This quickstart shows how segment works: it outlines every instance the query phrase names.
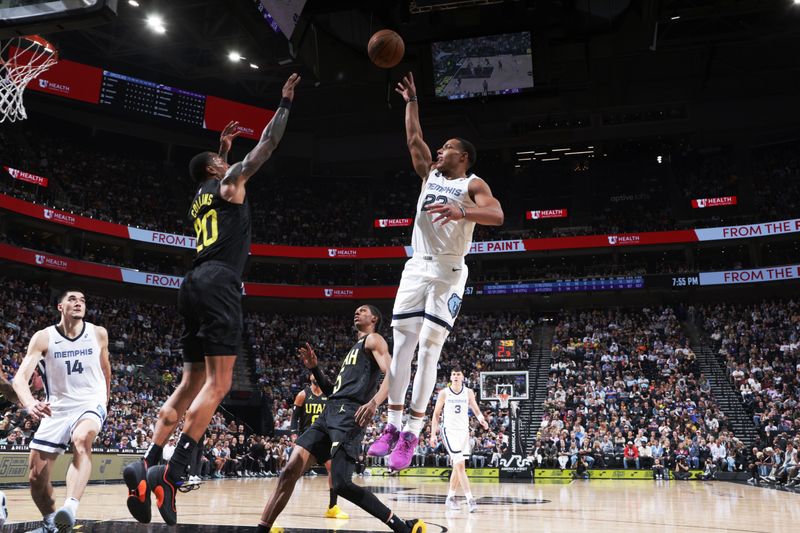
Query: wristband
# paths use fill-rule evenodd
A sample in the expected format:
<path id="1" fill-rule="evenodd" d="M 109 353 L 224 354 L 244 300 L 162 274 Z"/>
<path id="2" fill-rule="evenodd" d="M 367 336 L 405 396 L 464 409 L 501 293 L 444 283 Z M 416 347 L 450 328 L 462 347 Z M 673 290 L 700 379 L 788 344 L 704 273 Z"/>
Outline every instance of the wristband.
<path id="1" fill-rule="evenodd" d="M 418 100 L 418 98 L 415 94 L 414 96 L 410 96 L 406 101 L 406 103 L 417 102 Z"/>
<path id="2" fill-rule="evenodd" d="M 466 214 L 465 210 L 462 206 L 458 206 L 459 210 L 461 211 L 462 217 L 464 219 L 466 218 Z"/>
<path id="3" fill-rule="evenodd" d="M 292 101 L 292 100 L 286 97 L 282 97 L 281 99 L 278 107 L 283 107 L 289 110 L 291 109 Z"/>

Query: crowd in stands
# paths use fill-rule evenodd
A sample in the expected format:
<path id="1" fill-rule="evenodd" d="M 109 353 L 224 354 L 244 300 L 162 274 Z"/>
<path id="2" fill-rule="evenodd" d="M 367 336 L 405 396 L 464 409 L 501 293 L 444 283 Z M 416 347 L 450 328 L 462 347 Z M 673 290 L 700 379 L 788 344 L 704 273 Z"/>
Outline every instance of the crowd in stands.
<path id="1" fill-rule="evenodd" d="M 604 468 L 653 468 L 657 471 L 704 467 L 709 460 L 718 469 L 735 470 L 745 462 L 742 443 L 731 432 L 727 420 L 712 395 L 710 382 L 699 370 L 695 356 L 681 330 L 676 311 L 669 307 L 653 307 L 634 310 L 604 310 L 563 312 L 556 324 L 552 347 L 552 358 L 542 423 L 529 455 L 537 465 L 560 468 L 574 468 L 580 463 L 587 467 Z"/>
<path id="2" fill-rule="evenodd" d="M 790 299 L 753 305 L 722 304 L 694 309 L 688 314 L 702 324 L 761 436 L 754 449 L 745 449 L 722 413 L 680 327 L 683 308 L 660 307 L 561 312 L 555 326 L 543 420 L 528 454 L 535 466 L 561 468 L 653 468 L 657 477 L 667 470 L 704 469 L 708 472 L 752 470 L 759 481 L 797 483 L 797 450 L 800 446 L 800 304 Z M 297 347 L 309 341 L 316 349 L 323 369 L 333 378 L 344 354 L 355 341 L 349 316 L 311 316 L 249 312 L 245 319 L 245 339 L 251 376 L 273 414 L 274 426 L 259 434 L 226 413 L 217 413 L 208 432 L 196 474 L 208 477 L 277 474 L 291 452 L 290 419 L 294 397 L 307 383 L 308 373 L 295 356 Z M 180 324 L 173 307 L 87 294 L 87 319 L 109 329 L 112 367 L 112 398 L 107 421 L 96 446 L 134 452 L 150 444 L 159 407 L 181 378 Z M 517 368 L 527 368 L 537 321 L 527 314 L 463 314 L 446 342 L 439 364 L 436 391 L 446 386 L 452 365 L 462 366 L 467 386 L 480 390 L 480 371 L 508 369 L 494 358 L 496 340 L 515 339 L 518 355 Z M 45 284 L 5 278 L 1 280 L 6 298 L 0 303 L 0 360 L 5 378 L 14 377 L 32 333 L 56 322 L 55 293 Z M 472 466 L 496 465 L 508 444 L 509 411 L 492 402 L 480 402 L 491 428 L 482 432 L 471 418 Z M 20 449 L 29 443 L 37 425 L 16 406 L 6 403 L 0 412 L 0 449 Z M 413 464 L 444 467 L 449 459 L 441 447 L 429 448 L 429 425 L 424 431 Z M 367 427 L 362 450 L 378 438 L 387 420 L 381 411 Z M 382 332 L 391 340 L 388 326 Z"/>
<path id="3" fill-rule="evenodd" d="M 795 300 L 763 302 L 755 305 L 731 304 L 707 305 L 696 310 L 698 319 L 727 374 L 733 387 L 740 393 L 743 404 L 751 416 L 760 438 L 753 452 L 751 467 L 754 482 L 782 483 L 792 486 L 800 484 L 797 451 L 800 447 L 800 359 L 800 304 Z"/>
<path id="4" fill-rule="evenodd" d="M 727 147 L 704 150 L 675 149 L 671 173 L 644 156 L 627 150 L 588 162 L 593 184 L 625 179 L 628 187 L 623 195 L 607 189 L 583 190 L 593 199 L 584 206 L 562 205 L 562 199 L 574 197 L 573 168 L 536 169 L 538 181 L 547 176 L 550 184 L 532 206 L 527 179 L 504 181 L 492 174 L 514 173 L 507 163 L 497 161 L 485 175 L 506 209 L 504 228 L 477 228 L 475 240 L 489 240 L 668 230 L 790 218 L 796 214 L 800 199 L 796 142 L 765 148 L 754 148 L 746 154 L 732 158 Z M 94 134 L 90 148 L 81 135 L 63 136 L 48 127 L 29 121 L 15 127 L 14 135 L 0 132 L 0 144 L 4 148 L 0 164 L 48 177 L 50 185 L 45 189 L 0 175 L 0 192 L 101 220 L 172 233 L 192 234 L 185 212 L 195 189 L 181 162 L 161 162 L 156 148 L 113 134 Z M 251 182 L 249 192 L 253 215 L 254 242 L 269 244 L 343 246 L 409 245 L 411 228 L 383 229 L 372 227 L 376 218 L 413 217 L 419 191 L 419 178 L 407 169 L 381 176 L 300 179 L 274 171 Z M 722 211 L 689 209 L 688 199 L 736 194 L 740 196 L 752 189 L 754 198 L 740 198 L 739 205 Z M 547 221 L 526 221 L 525 211 L 535 208 L 570 208 L 569 218 Z M 680 205 L 672 205 L 668 183 L 673 180 L 675 190 L 684 192 Z M 654 173 L 657 183 L 642 183 L 641 173 Z M 637 168 L 628 168 L 635 159 Z M 618 201 L 630 196 L 634 201 Z"/>

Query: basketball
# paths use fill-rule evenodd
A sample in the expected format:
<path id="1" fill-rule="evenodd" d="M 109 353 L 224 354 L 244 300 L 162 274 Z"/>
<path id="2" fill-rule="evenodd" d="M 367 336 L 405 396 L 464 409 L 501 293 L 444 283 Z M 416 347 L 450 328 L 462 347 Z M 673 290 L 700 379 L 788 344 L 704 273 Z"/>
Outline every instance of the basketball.
<path id="1" fill-rule="evenodd" d="M 374 33 L 368 42 L 368 55 L 373 64 L 381 68 L 391 68 L 397 65 L 403 59 L 405 48 L 404 43 L 400 35 L 391 30 L 385 29 Z"/>

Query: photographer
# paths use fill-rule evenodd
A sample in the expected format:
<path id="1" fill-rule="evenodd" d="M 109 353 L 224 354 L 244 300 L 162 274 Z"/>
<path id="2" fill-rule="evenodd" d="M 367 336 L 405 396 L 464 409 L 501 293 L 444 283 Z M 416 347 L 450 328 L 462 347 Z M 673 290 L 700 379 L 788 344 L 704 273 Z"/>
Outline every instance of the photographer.
<path id="1" fill-rule="evenodd" d="M 678 456 L 676 459 L 676 468 L 674 474 L 675 480 L 687 480 L 691 477 L 690 468 L 687 459 L 683 456 Z"/>

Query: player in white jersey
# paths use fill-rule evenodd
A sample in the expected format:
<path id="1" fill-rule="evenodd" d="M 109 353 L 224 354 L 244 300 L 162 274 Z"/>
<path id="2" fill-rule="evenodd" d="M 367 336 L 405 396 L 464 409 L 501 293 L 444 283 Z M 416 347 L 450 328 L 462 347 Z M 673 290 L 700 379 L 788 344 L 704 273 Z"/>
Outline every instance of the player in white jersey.
<path id="1" fill-rule="evenodd" d="M 422 137 L 414 78 L 410 72 L 395 89 L 406 100 L 405 123 L 408 145 L 415 170 L 422 179 L 422 188 L 418 201 L 412 240 L 414 254 L 404 268 L 393 311 L 393 357 L 389 375 L 390 387 L 387 425 L 382 435 L 369 449 L 369 456 L 384 456 L 391 452 L 387 465 L 396 471 L 409 466 L 423 426 L 427 406 L 435 385 L 438 360 L 444 343 L 460 310 L 468 272 L 464 259 L 470 248 L 475 224 L 500 226 L 503 222 L 504 215 L 500 204 L 485 181 L 468 171 L 477 158 L 473 144 L 461 138 L 450 138 L 437 152 L 437 158 L 434 162 L 430 150 Z M 410 380 L 412 360 L 419 343 L 417 372 L 415 376 L 408 422 L 401 426 L 406 394 Z"/>
<path id="2" fill-rule="evenodd" d="M 449 386 L 440 390 L 431 421 L 431 429 L 430 444 L 433 449 L 437 446 L 437 439 L 440 435 L 445 448 L 450 456 L 453 468 L 450 481 L 450 486 L 446 502 L 447 509 L 458 510 L 460 505 L 454 500 L 459 484 L 463 488 L 471 514 L 477 510 L 477 505 L 472 495 L 468 478 L 466 472 L 466 462 L 471 452 L 469 444 L 470 436 L 468 413 L 470 408 L 483 428 L 488 430 L 488 425 L 478 405 L 473 390 L 463 386 L 464 377 L 460 367 L 456 366 L 451 370 L 451 382 Z M 439 432 L 439 418 L 443 413 L 443 421 Z"/>
<path id="3" fill-rule="evenodd" d="M 105 420 L 110 391 L 111 369 L 108 350 L 108 335 L 106 329 L 84 321 L 86 306 L 84 294 L 78 290 L 67 290 L 62 293 L 57 306 L 61 316 L 59 323 L 36 332 L 31 339 L 25 356 L 13 381 L 14 390 L 27 414 L 40 424 L 30 444 L 29 477 L 31 497 L 43 516 L 42 526 L 34 531 L 38 533 L 66 532 L 72 531 L 79 502 L 91 474 L 91 447 Z M 69 448 L 72 444 L 73 458 L 66 476 L 66 499 L 64 505 L 56 512 L 50 477 L 55 459 Z M 37 401 L 28 385 L 37 367 L 43 381 L 46 399 Z"/>

